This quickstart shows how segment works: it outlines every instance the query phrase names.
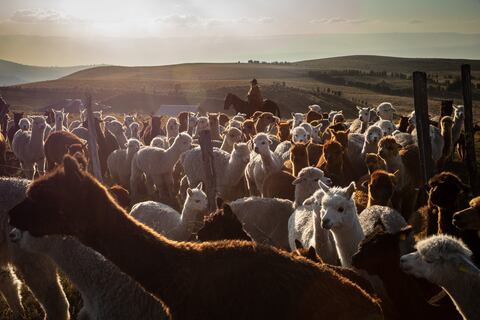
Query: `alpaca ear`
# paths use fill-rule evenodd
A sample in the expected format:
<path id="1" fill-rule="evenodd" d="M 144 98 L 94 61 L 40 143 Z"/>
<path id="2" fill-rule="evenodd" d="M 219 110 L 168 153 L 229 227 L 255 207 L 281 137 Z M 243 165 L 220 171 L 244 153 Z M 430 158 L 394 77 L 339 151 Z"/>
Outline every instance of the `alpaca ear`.
<path id="1" fill-rule="evenodd" d="M 202 190 L 203 186 L 203 182 L 200 182 L 196 187 L 196 189 Z"/>
<path id="2" fill-rule="evenodd" d="M 237 144 L 235 141 L 233 145 L 233 150 L 237 150 Z"/>
<path id="3" fill-rule="evenodd" d="M 351 198 L 353 194 L 356 189 L 356 187 L 355 182 L 352 181 L 349 186 L 348 186 L 346 190 L 346 194 L 348 198 Z"/>
<path id="4" fill-rule="evenodd" d="M 350 132 L 350 128 L 348 128 L 345 132 L 346 135 L 347 133 L 347 136 Z"/>
<path id="5" fill-rule="evenodd" d="M 325 184 L 322 180 L 319 180 L 318 183 L 321 189 L 325 192 L 329 192 L 330 188 L 330 187 Z"/>
<path id="6" fill-rule="evenodd" d="M 76 159 L 73 157 L 69 155 L 65 155 L 63 159 L 63 164 L 65 177 L 71 182 L 75 182 L 81 180 L 81 179 L 84 175 Z"/>
<path id="7" fill-rule="evenodd" d="M 361 110 L 363 109 L 358 106 L 356 106 L 356 109 L 359 111 L 363 111 Z"/>
<path id="8" fill-rule="evenodd" d="M 187 188 L 187 192 L 188 196 L 192 196 L 193 192 L 191 188 Z"/>
<path id="9" fill-rule="evenodd" d="M 302 177 L 297 177 L 293 182 L 292 180 L 292 185 L 296 185 L 304 181 L 304 178 Z"/>
<path id="10" fill-rule="evenodd" d="M 407 239 L 407 238 L 413 230 L 413 229 L 411 225 L 408 225 L 404 227 L 398 232 L 399 239 L 403 241 L 403 240 Z"/>
<path id="11" fill-rule="evenodd" d="M 295 239 L 295 245 L 297 249 L 303 249 L 303 246 L 301 242 L 297 239 Z"/>
<path id="12" fill-rule="evenodd" d="M 370 181 L 366 180 L 361 183 L 361 187 L 366 188 L 364 189 L 368 190 L 368 186 L 369 182 Z"/>

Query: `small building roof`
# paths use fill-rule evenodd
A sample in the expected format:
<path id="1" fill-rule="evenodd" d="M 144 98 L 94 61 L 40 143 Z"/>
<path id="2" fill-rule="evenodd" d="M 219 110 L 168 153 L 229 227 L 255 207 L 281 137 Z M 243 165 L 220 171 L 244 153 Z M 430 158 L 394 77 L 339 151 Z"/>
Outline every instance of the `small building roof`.
<path id="1" fill-rule="evenodd" d="M 174 117 L 178 115 L 179 113 L 184 112 L 193 112 L 195 113 L 199 111 L 199 106 L 198 104 L 196 105 L 161 105 L 157 111 L 155 112 L 154 116 L 160 117 L 161 116 L 167 116 Z"/>

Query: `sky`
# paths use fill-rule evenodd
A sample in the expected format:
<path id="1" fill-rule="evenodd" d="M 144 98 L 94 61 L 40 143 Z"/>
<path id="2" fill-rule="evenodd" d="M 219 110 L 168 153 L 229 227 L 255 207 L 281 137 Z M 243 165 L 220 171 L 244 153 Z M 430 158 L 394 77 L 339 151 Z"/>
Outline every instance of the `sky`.
<path id="1" fill-rule="evenodd" d="M 333 1 L 311 0 L 234 0 L 134 0 L 0 0 L 0 40 L 11 47 L 0 46 L 0 58 L 29 64 L 52 65 L 111 63 L 131 65 L 171 63 L 193 61 L 232 61 L 247 57 L 267 59 L 294 60 L 314 56 L 318 47 L 318 58 L 328 54 L 341 55 L 343 51 L 363 53 L 369 51 L 365 45 L 366 41 L 383 54 L 391 44 L 381 35 L 377 43 L 372 42 L 372 35 L 381 34 L 417 34 L 416 42 L 423 42 L 421 34 L 428 43 L 433 40 L 424 34 L 433 33 L 462 34 L 461 45 L 464 51 L 454 49 L 456 43 L 449 43 L 450 47 L 443 52 L 438 50 L 442 43 L 430 43 L 430 51 L 420 50 L 408 40 L 400 41 L 392 49 L 392 53 L 406 49 L 404 54 L 421 55 L 437 55 L 441 57 L 478 58 L 475 53 L 480 44 L 477 34 L 480 33 L 480 0 L 337 0 Z M 345 41 L 352 44 L 345 50 L 327 50 L 319 44 L 308 43 L 309 39 L 323 40 L 326 35 L 339 35 L 339 41 L 329 38 L 328 46 L 345 46 Z M 256 52 L 255 45 L 271 44 L 270 54 Z M 297 43 L 292 35 L 307 41 L 297 49 L 288 46 Z M 158 58 L 146 58 L 142 55 L 149 50 Z M 241 47 L 238 59 L 232 51 L 232 47 Z M 189 49 L 188 44 L 199 50 L 197 55 Z M 209 57 L 209 53 L 214 48 L 221 51 Z M 449 42 L 456 41 L 453 34 Z"/>

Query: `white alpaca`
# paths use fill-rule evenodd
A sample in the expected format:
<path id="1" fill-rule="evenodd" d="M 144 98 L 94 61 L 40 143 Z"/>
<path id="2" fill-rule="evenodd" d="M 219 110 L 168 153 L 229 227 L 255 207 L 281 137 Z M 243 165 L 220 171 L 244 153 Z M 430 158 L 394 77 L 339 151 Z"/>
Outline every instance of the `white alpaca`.
<path id="1" fill-rule="evenodd" d="M 75 129 L 81 126 L 82 124 L 83 123 L 79 120 L 74 120 L 69 124 L 68 129 L 71 132 Z"/>
<path id="2" fill-rule="evenodd" d="M 173 195 L 173 184 L 172 169 L 182 153 L 190 149 L 192 144 L 192 139 L 187 133 L 183 132 L 176 137 L 174 142 L 171 147 L 166 150 L 153 147 L 146 147 L 138 151 L 134 156 L 132 160 L 130 183 L 130 189 L 134 198 L 136 195 L 136 188 L 140 180 L 142 173 L 145 173 L 147 177 L 153 182 L 159 192 L 163 191 L 166 194 Z M 149 190 L 150 194 L 154 190 Z"/>
<path id="3" fill-rule="evenodd" d="M 135 119 L 136 115 L 130 115 L 124 114 L 124 120 L 123 125 L 126 129 L 125 133 L 128 139 L 133 138 L 139 139 L 138 138 L 137 136 L 133 136 L 132 134 L 131 123 L 132 125 L 135 121 Z M 138 131 L 138 128 L 137 129 Z"/>
<path id="4" fill-rule="evenodd" d="M 25 315 L 22 303 L 22 297 L 21 292 L 22 282 L 31 290 L 45 312 L 48 319 L 54 319 L 67 320 L 71 318 L 68 311 L 69 305 L 64 292 L 58 278 L 55 265 L 51 260 L 44 256 L 36 253 L 28 252 L 8 240 L 9 234 L 13 228 L 8 224 L 9 219 L 8 212 L 25 199 L 29 181 L 24 179 L 12 178 L 0 178 L 0 294 L 4 297 L 13 313 L 15 319 L 23 319 Z"/>
<path id="5" fill-rule="evenodd" d="M 65 116 L 64 109 L 60 109 L 62 110 L 52 110 L 54 114 L 55 123 L 54 127 L 52 131 L 65 131 L 67 130 L 65 126 L 64 128 L 64 124 Z"/>
<path id="6" fill-rule="evenodd" d="M 248 188 L 251 195 L 256 194 L 256 189 L 260 192 L 262 191 L 264 182 L 267 176 L 282 169 L 283 163 L 280 156 L 269 149 L 272 141 L 266 133 L 258 133 L 253 140 L 254 150 L 255 154 L 250 161 L 245 170 L 246 174 Z"/>
<path id="7" fill-rule="evenodd" d="M 401 257 L 400 262 L 401 267 L 404 271 L 417 277 L 422 278 L 442 287 L 447 293 L 464 319 L 480 319 L 480 313 L 478 293 L 480 292 L 480 270 L 471 260 L 472 252 L 463 242 L 448 235 L 435 235 L 421 241 L 416 244 L 417 251 Z"/>
<path id="8" fill-rule="evenodd" d="M 332 110 L 331 110 L 328 115 L 328 119 L 330 123 L 333 123 L 334 117 L 334 116 L 338 114 L 342 114 L 343 116 L 343 110 L 338 111 Z"/>
<path id="9" fill-rule="evenodd" d="M 103 122 L 107 124 L 114 121 L 118 121 L 118 120 L 115 116 L 111 115 L 107 115 L 100 119 L 103 121 Z"/>
<path id="10" fill-rule="evenodd" d="M 132 279 L 118 269 L 115 265 L 98 253 L 71 237 L 64 237 L 56 235 L 45 237 L 34 237 L 29 233 L 14 229 L 10 235 L 11 240 L 18 244 L 22 249 L 43 255 L 51 259 L 81 293 L 83 305 L 77 316 L 78 319 L 103 319 L 107 320 L 128 319 L 167 319 L 166 315 L 161 303 L 148 293 Z"/>
<path id="11" fill-rule="evenodd" d="M 129 139 L 131 138 L 140 140 L 139 132 L 140 128 L 140 124 L 137 122 L 132 122 L 127 129 L 126 134 Z"/>
<path id="12" fill-rule="evenodd" d="M 363 231 L 366 236 L 370 235 L 374 230 L 376 226 L 380 223 L 385 232 L 389 233 L 394 234 L 398 232 L 402 229 L 407 226 L 406 221 L 400 213 L 394 209 L 386 206 L 374 205 L 365 209 L 360 213 L 359 218 L 360 223 Z"/>
<path id="13" fill-rule="evenodd" d="M 231 153 L 233 149 L 234 144 L 236 143 L 240 143 L 242 140 L 243 136 L 241 130 L 240 130 L 236 128 L 229 128 L 225 134 L 224 135 L 223 141 L 221 146 L 220 149 L 229 153 Z"/>
<path id="14" fill-rule="evenodd" d="M 159 148 L 167 150 L 169 147 L 170 146 L 166 136 L 156 136 L 151 141 L 149 146 Z"/>
<path id="15" fill-rule="evenodd" d="M 364 159 L 367 153 L 374 153 L 376 154 L 378 150 L 378 143 L 383 136 L 383 132 L 382 129 L 376 126 L 371 126 L 366 130 L 365 135 L 365 139 L 361 154 L 362 159 Z"/>
<path id="16" fill-rule="evenodd" d="M 364 133 L 367 129 L 369 124 L 370 118 L 370 113 L 371 109 L 368 107 L 363 108 L 358 106 L 357 105 L 358 114 L 358 118 L 354 120 L 350 126 L 350 132 L 355 133 Z"/>
<path id="17" fill-rule="evenodd" d="M 210 129 L 209 122 L 208 118 L 204 116 L 200 116 L 202 117 L 197 117 L 197 123 L 194 137 L 197 138 L 199 137 L 199 132 Z"/>
<path id="18" fill-rule="evenodd" d="M 355 203 L 352 198 L 353 193 L 355 190 L 355 183 L 353 182 L 346 188 L 333 187 L 331 188 L 319 181 L 320 186 L 325 193 L 322 199 L 321 220 L 321 226 L 327 230 L 331 230 L 334 239 L 341 265 L 345 267 L 351 266 L 352 261 L 352 257 L 358 249 L 358 245 L 364 238 L 364 234 L 358 218 Z"/>
<path id="19" fill-rule="evenodd" d="M 299 171 L 297 178 L 293 181 L 293 185 L 295 185 L 295 195 L 294 208 L 301 206 L 306 199 L 312 196 L 315 191 L 319 189 L 318 181 L 323 181 L 326 185 L 331 185 L 331 179 L 325 176 L 323 171 L 321 169 L 314 167 L 307 167 Z"/>
<path id="20" fill-rule="evenodd" d="M 310 135 L 304 127 L 298 126 L 300 127 L 296 127 L 291 130 L 292 142 L 297 143 L 303 143 L 305 144 L 309 142 L 310 140 Z"/>
<path id="21" fill-rule="evenodd" d="M 216 190 L 221 198 L 226 201 L 235 199 L 236 190 L 239 183 L 244 176 L 245 167 L 249 163 L 250 157 L 250 151 L 245 143 L 235 143 L 231 154 L 217 148 L 213 148 L 214 162 L 214 169 L 216 173 Z M 180 160 L 187 178 L 190 186 L 193 186 L 205 180 L 204 170 L 201 149 L 198 147 L 184 153 Z"/>
<path id="22" fill-rule="evenodd" d="M 308 109 L 312 111 L 314 111 L 320 114 L 322 114 L 322 110 L 321 106 L 320 106 L 316 104 L 308 106 Z"/>
<path id="23" fill-rule="evenodd" d="M 126 149 L 118 149 L 114 151 L 108 156 L 107 160 L 107 164 L 109 171 L 111 177 L 114 183 L 118 183 L 128 189 L 129 185 L 131 169 L 131 164 L 133 157 L 140 149 L 142 145 L 140 141 L 136 139 L 129 139 L 126 146 Z"/>
<path id="24" fill-rule="evenodd" d="M 31 123 L 29 119 L 27 118 L 21 118 L 19 121 L 18 125 L 20 130 L 25 131 L 29 131 L 31 127 Z"/>
<path id="25" fill-rule="evenodd" d="M 397 130 L 396 126 L 395 125 L 392 121 L 388 120 L 380 120 L 375 123 L 375 126 L 377 126 L 381 128 L 384 136 L 392 135 L 395 130 Z"/>
<path id="26" fill-rule="evenodd" d="M 444 140 L 442 135 L 440 129 L 430 124 L 429 129 L 429 133 L 431 141 L 432 154 L 432 158 L 435 164 L 440 158 L 441 158 L 443 150 L 444 144 Z M 415 144 L 418 145 L 417 129 L 416 128 L 412 131 L 412 135 L 415 141 Z"/>
<path id="27" fill-rule="evenodd" d="M 15 133 L 12 143 L 12 148 L 13 152 L 20 162 L 22 168 L 26 177 L 30 179 L 34 177 L 34 165 L 36 164 L 38 171 L 42 174 L 44 171 L 44 136 L 46 125 L 46 118 L 42 116 L 32 116 L 32 130 L 31 132 L 19 130 Z"/>
<path id="28" fill-rule="evenodd" d="M 234 121 L 233 119 L 229 121 L 227 128 L 237 128 L 237 129 L 241 130 L 242 126 L 242 122 L 235 120 Z"/>
<path id="29" fill-rule="evenodd" d="M 171 117 L 167 120 L 166 125 L 166 129 L 167 139 L 170 143 L 171 140 L 173 143 L 174 138 L 179 134 L 179 129 L 180 125 L 177 119 L 173 117 Z"/>
<path id="30" fill-rule="evenodd" d="M 194 133 L 196 129 L 198 122 L 198 120 L 194 113 L 189 113 L 188 122 L 188 129 L 187 131 L 190 136 L 194 136 Z"/>
<path id="31" fill-rule="evenodd" d="M 117 120 L 112 120 L 114 121 L 107 122 L 106 125 L 106 129 L 110 131 L 114 136 L 117 142 L 120 149 L 124 149 L 127 143 L 127 138 L 125 134 L 125 129 L 121 123 Z"/>
<path id="32" fill-rule="evenodd" d="M 324 142 L 321 136 L 323 127 L 323 124 L 321 123 L 315 126 L 312 126 L 312 130 L 311 134 L 312 142 L 319 144 Z"/>
<path id="33" fill-rule="evenodd" d="M 255 242 L 271 245 L 285 250 L 289 250 L 288 235 L 288 220 L 293 211 L 293 204 L 290 200 L 254 197 L 246 197 L 234 201 L 230 203 L 230 207 L 242 224 L 244 229 L 252 238 Z"/>
<path id="34" fill-rule="evenodd" d="M 222 139 L 220 135 L 219 115 L 217 114 L 209 114 L 207 111 L 207 116 L 209 120 L 209 124 L 211 132 L 211 139 L 213 140 L 217 140 L 221 141 Z"/>
<path id="35" fill-rule="evenodd" d="M 208 200 L 206 195 L 201 189 L 203 183 L 199 183 L 194 189 L 187 188 L 187 195 L 181 215 L 172 208 L 162 203 L 152 201 L 148 201 L 135 204 L 130 212 L 131 216 L 154 230 L 170 239 L 178 241 L 187 241 L 193 233 L 195 233 L 201 228 L 204 216 L 207 214 Z"/>
<path id="36" fill-rule="evenodd" d="M 378 105 L 376 111 L 377 116 L 382 120 L 386 120 L 393 121 L 396 110 L 391 103 L 387 102 L 383 102 Z"/>
<path id="37" fill-rule="evenodd" d="M 296 239 L 305 247 L 313 247 L 325 263 L 336 265 L 338 264 L 338 257 L 337 250 L 335 246 L 335 241 L 331 232 L 321 227 L 321 204 L 324 194 L 324 190 L 317 190 L 312 196 L 305 200 L 301 206 L 297 207 L 290 217 L 288 223 L 288 233 L 290 249 L 293 251 L 297 248 L 295 242 Z"/>
<path id="38" fill-rule="evenodd" d="M 410 145 L 412 145 L 416 143 L 415 139 L 410 133 L 402 132 L 401 132 L 397 130 L 393 132 L 392 135 L 397 143 L 404 147 L 404 148 Z"/>
<path id="39" fill-rule="evenodd" d="M 454 147 L 457 143 L 460 137 L 464 124 L 464 118 L 465 120 L 464 111 L 464 107 L 463 105 L 454 106 L 454 114 L 452 132 L 452 143 L 453 143 L 452 147 Z"/>
<path id="40" fill-rule="evenodd" d="M 292 127 L 294 128 L 298 126 L 303 122 L 305 121 L 305 115 L 302 113 L 293 113 L 293 112 L 291 113 L 293 121 Z"/>

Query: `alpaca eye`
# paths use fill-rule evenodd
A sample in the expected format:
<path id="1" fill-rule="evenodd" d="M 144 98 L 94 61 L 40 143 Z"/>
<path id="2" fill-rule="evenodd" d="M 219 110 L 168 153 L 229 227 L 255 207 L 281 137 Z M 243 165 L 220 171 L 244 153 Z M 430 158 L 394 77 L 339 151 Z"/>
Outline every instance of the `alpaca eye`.
<path id="1" fill-rule="evenodd" d="M 265 142 L 262 142 L 262 145 L 265 145 Z"/>
<path id="2" fill-rule="evenodd" d="M 313 180 L 316 182 L 318 182 L 320 180 L 317 178 Z"/>
<path id="3" fill-rule="evenodd" d="M 200 200 L 195 200 L 196 203 L 200 203 Z"/>
<path id="4" fill-rule="evenodd" d="M 338 210 L 338 212 L 342 213 L 344 210 L 344 208 L 343 207 L 339 207 Z"/>

